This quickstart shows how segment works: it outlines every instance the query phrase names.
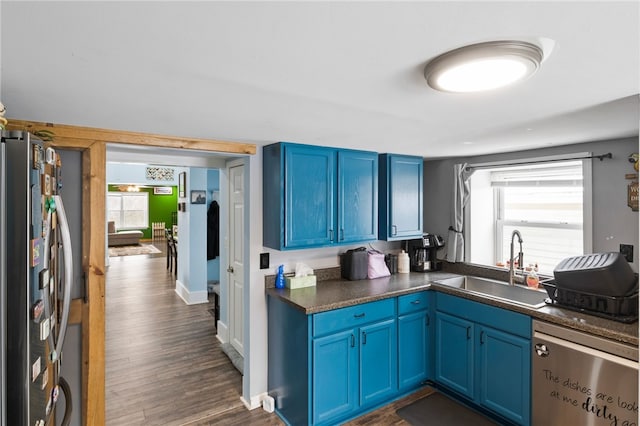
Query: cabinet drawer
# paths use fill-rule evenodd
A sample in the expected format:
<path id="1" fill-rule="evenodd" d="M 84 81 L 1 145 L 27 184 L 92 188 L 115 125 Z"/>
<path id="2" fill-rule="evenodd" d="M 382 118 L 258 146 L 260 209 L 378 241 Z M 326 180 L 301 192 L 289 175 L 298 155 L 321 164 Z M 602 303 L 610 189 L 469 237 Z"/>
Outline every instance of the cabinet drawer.
<path id="1" fill-rule="evenodd" d="M 446 312 L 462 318 L 486 325 L 526 338 L 531 338 L 531 319 L 529 316 L 501 308 L 442 293 L 437 293 L 437 311 Z"/>
<path id="2" fill-rule="evenodd" d="M 429 296 L 428 292 L 422 291 L 398 297 L 398 315 L 401 315 L 421 310 L 424 310 L 428 308 Z"/>
<path id="3" fill-rule="evenodd" d="M 387 318 L 395 315 L 395 298 L 390 298 L 382 300 L 320 313 L 313 316 L 313 335 L 317 336 L 338 331 L 343 329 L 356 327 L 360 325 Z"/>

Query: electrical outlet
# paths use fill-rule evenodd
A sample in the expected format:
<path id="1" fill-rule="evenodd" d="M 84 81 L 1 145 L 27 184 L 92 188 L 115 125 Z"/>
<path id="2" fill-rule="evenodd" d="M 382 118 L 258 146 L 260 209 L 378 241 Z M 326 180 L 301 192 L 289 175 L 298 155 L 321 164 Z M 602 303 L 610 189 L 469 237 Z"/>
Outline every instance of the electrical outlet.
<path id="1" fill-rule="evenodd" d="M 627 244 L 620 244 L 620 253 L 624 256 L 627 261 L 627 262 L 632 263 L 633 261 L 633 249 L 634 249 L 633 245 Z"/>
<path id="2" fill-rule="evenodd" d="M 260 269 L 268 269 L 270 260 L 269 259 L 269 253 L 261 253 L 260 256 Z"/>

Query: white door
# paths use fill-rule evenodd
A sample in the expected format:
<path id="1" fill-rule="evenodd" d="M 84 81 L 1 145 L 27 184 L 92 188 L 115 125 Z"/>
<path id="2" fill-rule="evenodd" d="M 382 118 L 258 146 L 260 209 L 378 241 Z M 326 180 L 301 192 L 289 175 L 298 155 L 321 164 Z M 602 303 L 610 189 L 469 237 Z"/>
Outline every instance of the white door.
<path id="1" fill-rule="evenodd" d="M 244 261 L 244 165 L 233 162 L 228 168 L 229 200 L 229 265 L 228 269 L 229 297 L 229 334 L 231 345 L 243 356 L 243 317 Z"/>

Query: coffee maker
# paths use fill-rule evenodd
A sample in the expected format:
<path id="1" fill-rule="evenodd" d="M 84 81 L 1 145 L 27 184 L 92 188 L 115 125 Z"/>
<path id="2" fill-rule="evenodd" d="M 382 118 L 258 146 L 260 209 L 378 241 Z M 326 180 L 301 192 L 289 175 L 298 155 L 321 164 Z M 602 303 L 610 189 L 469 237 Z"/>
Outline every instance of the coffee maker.
<path id="1" fill-rule="evenodd" d="M 444 246 L 444 241 L 441 236 L 425 233 L 421 238 L 409 240 L 406 241 L 406 247 L 410 260 L 410 267 L 412 271 L 421 272 L 426 272 L 440 270 L 442 266 L 441 262 L 436 259 L 436 253 L 439 248 Z"/>

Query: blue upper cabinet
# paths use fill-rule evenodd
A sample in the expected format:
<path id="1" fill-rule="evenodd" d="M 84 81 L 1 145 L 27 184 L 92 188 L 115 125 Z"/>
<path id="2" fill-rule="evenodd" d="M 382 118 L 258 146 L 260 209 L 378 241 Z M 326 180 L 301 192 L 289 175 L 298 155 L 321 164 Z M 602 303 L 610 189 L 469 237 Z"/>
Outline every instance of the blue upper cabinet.
<path id="1" fill-rule="evenodd" d="M 336 150 L 327 148 L 306 146 L 285 146 L 285 223 L 284 248 L 300 248 L 329 245 L 333 242 L 335 231 L 335 212 Z"/>
<path id="2" fill-rule="evenodd" d="M 374 152 L 361 151 L 339 150 L 338 156 L 338 243 L 351 243 L 378 239 L 378 154 Z"/>
<path id="3" fill-rule="evenodd" d="M 377 153 L 347 150 L 288 143 L 279 143 L 263 147 L 263 246 L 284 250 L 309 248 L 368 241 L 377 239 L 377 181 L 378 165 Z"/>
<path id="4" fill-rule="evenodd" d="M 421 237 L 423 233 L 423 157 L 389 154 L 380 154 L 379 163 L 380 170 L 379 187 L 380 200 L 379 207 L 379 238 L 386 240 L 403 240 L 409 238 Z"/>

